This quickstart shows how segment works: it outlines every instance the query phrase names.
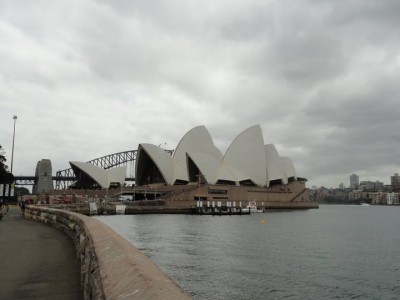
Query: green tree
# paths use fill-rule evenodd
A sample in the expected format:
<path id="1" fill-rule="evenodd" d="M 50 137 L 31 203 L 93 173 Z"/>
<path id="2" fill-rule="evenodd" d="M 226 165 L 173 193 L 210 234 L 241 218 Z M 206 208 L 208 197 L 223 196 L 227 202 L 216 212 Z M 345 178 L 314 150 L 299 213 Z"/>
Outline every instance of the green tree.
<path id="1" fill-rule="evenodd" d="M 5 152 L 1 145 L 0 146 L 0 183 L 5 183 L 7 176 L 7 172 L 8 166 L 6 165 L 5 164 L 6 161 Z"/>
<path id="2" fill-rule="evenodd" d="M 15 194 L 18 195 L 29 195 L 30 193 L 30 192 L 27 188 L 23 187 L 15 187 Z"/>

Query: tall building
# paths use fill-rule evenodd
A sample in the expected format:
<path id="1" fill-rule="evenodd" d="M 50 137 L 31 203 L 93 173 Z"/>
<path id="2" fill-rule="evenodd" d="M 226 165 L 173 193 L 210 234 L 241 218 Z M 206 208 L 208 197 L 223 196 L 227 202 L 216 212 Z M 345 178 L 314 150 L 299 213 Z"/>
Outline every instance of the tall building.
<path id="1" fill-rule="evenodd" d="M 52 172 L 52 168 L 51 161 L 48 159 L 43 159 L 37 163 L 35 174 L 36 179 L 32 191 L 33 194 L 38 194 L 52 190 L 53 190 Z"/>
<path id="2" fill-rule="evenodd" d="M 359 185 L 359 189 L 360 189 L 364 191 L 382 191 L 384 188 L 384 183 L 379 181 L 361 181 Z"/>
<path id="3" fill-rule="evenodd" d="M 395 205 L 399 204 L 399 193 L 395 193 L 394 192 L 390 193 L 387 193 L 387 204 L 390 205 Z"/>
<path id="4" fill-rule="evenodd" d="M 354 189 L 358 187 L 359 183 L 359 176 L 355 174 L 351 174 L 353 175 L 350 175 L 350 188 Z"/>
<path id="5" fill-rule="evenodd" d="M 392 175 L 391 178 L 391 182 L 392 190 L 395 191 L 400 191 L 400 177 L 398 173 L 394 173 L 393 177 Z"/>

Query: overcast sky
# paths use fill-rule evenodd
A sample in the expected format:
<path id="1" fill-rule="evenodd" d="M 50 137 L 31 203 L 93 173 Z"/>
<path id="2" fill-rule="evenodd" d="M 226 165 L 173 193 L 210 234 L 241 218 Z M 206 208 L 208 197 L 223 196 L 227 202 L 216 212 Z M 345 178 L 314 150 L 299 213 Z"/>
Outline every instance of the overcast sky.
<path id="1" fill-rule="evenodd" d="M 44 158 L 52 160 L 53 172 L 69 168 L 69 161 L 88 161 L 108 154 L 135 149 L 139 143 L 161 144 L 173 150 L 186 132 L 198 125 L 205 125 L 223 153 L 238 134 L 254 124 L 261 124 L 265 142 L 275 144 L 279 154 L 293 159 L 298 175 L 309 179 L 307 185 L 336 187 L 342 182 L 348 187 L 351 173 L 359 174 L 361 180 L 379 180 L 390 185 L 390 176 L 400 171 L 400 1 L 352 0 L 344 1 L 290 0 L 134 1 L 127 0 L 99 1 L 28 1 L 0 0 L 0 143 L 6 152 L 7 164 L 11 162 L 13 128 L 13 115 L 17 115 L 13 173 L 17 175 L 33 175 L 38 161 Z"/>

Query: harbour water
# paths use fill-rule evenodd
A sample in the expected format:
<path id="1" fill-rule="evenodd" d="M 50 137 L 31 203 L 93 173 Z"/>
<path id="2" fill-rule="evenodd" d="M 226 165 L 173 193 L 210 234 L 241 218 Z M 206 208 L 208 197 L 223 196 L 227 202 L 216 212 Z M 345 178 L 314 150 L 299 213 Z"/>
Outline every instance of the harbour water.
<path id="1" fill-rule="evenodd" d="M 270 212 L 239 216 L 156 215 L 135 215 L 99 216 L 95 217 L 111 227 L 128 240 L 154 261 L 157 265 L 195 299 L 400 299 L 400 207 L 376 206 L 356 206 L 322 205 L 319 209 L 311 210 Z"/>

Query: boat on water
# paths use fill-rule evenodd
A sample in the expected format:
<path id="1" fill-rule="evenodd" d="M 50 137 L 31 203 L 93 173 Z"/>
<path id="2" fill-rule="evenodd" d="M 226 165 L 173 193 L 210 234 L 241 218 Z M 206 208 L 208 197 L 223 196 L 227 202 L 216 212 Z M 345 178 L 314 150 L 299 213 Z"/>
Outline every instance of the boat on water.
<path id="1" fill-rule="evenodd" d="M 242 212 L 259 213 L 265 212 L 264 211 L 264 209 L 259 209 L 258 210 L 257 205 L 255 201 L 251 201 L 245 208 L 242 208 Z"/>
<path id="2" fill-rule="evenodd" d="M 364 203 L 360 203 L 361 206 L 370 206 L 370 204 L 368 203 L 362 202 Z"/>

